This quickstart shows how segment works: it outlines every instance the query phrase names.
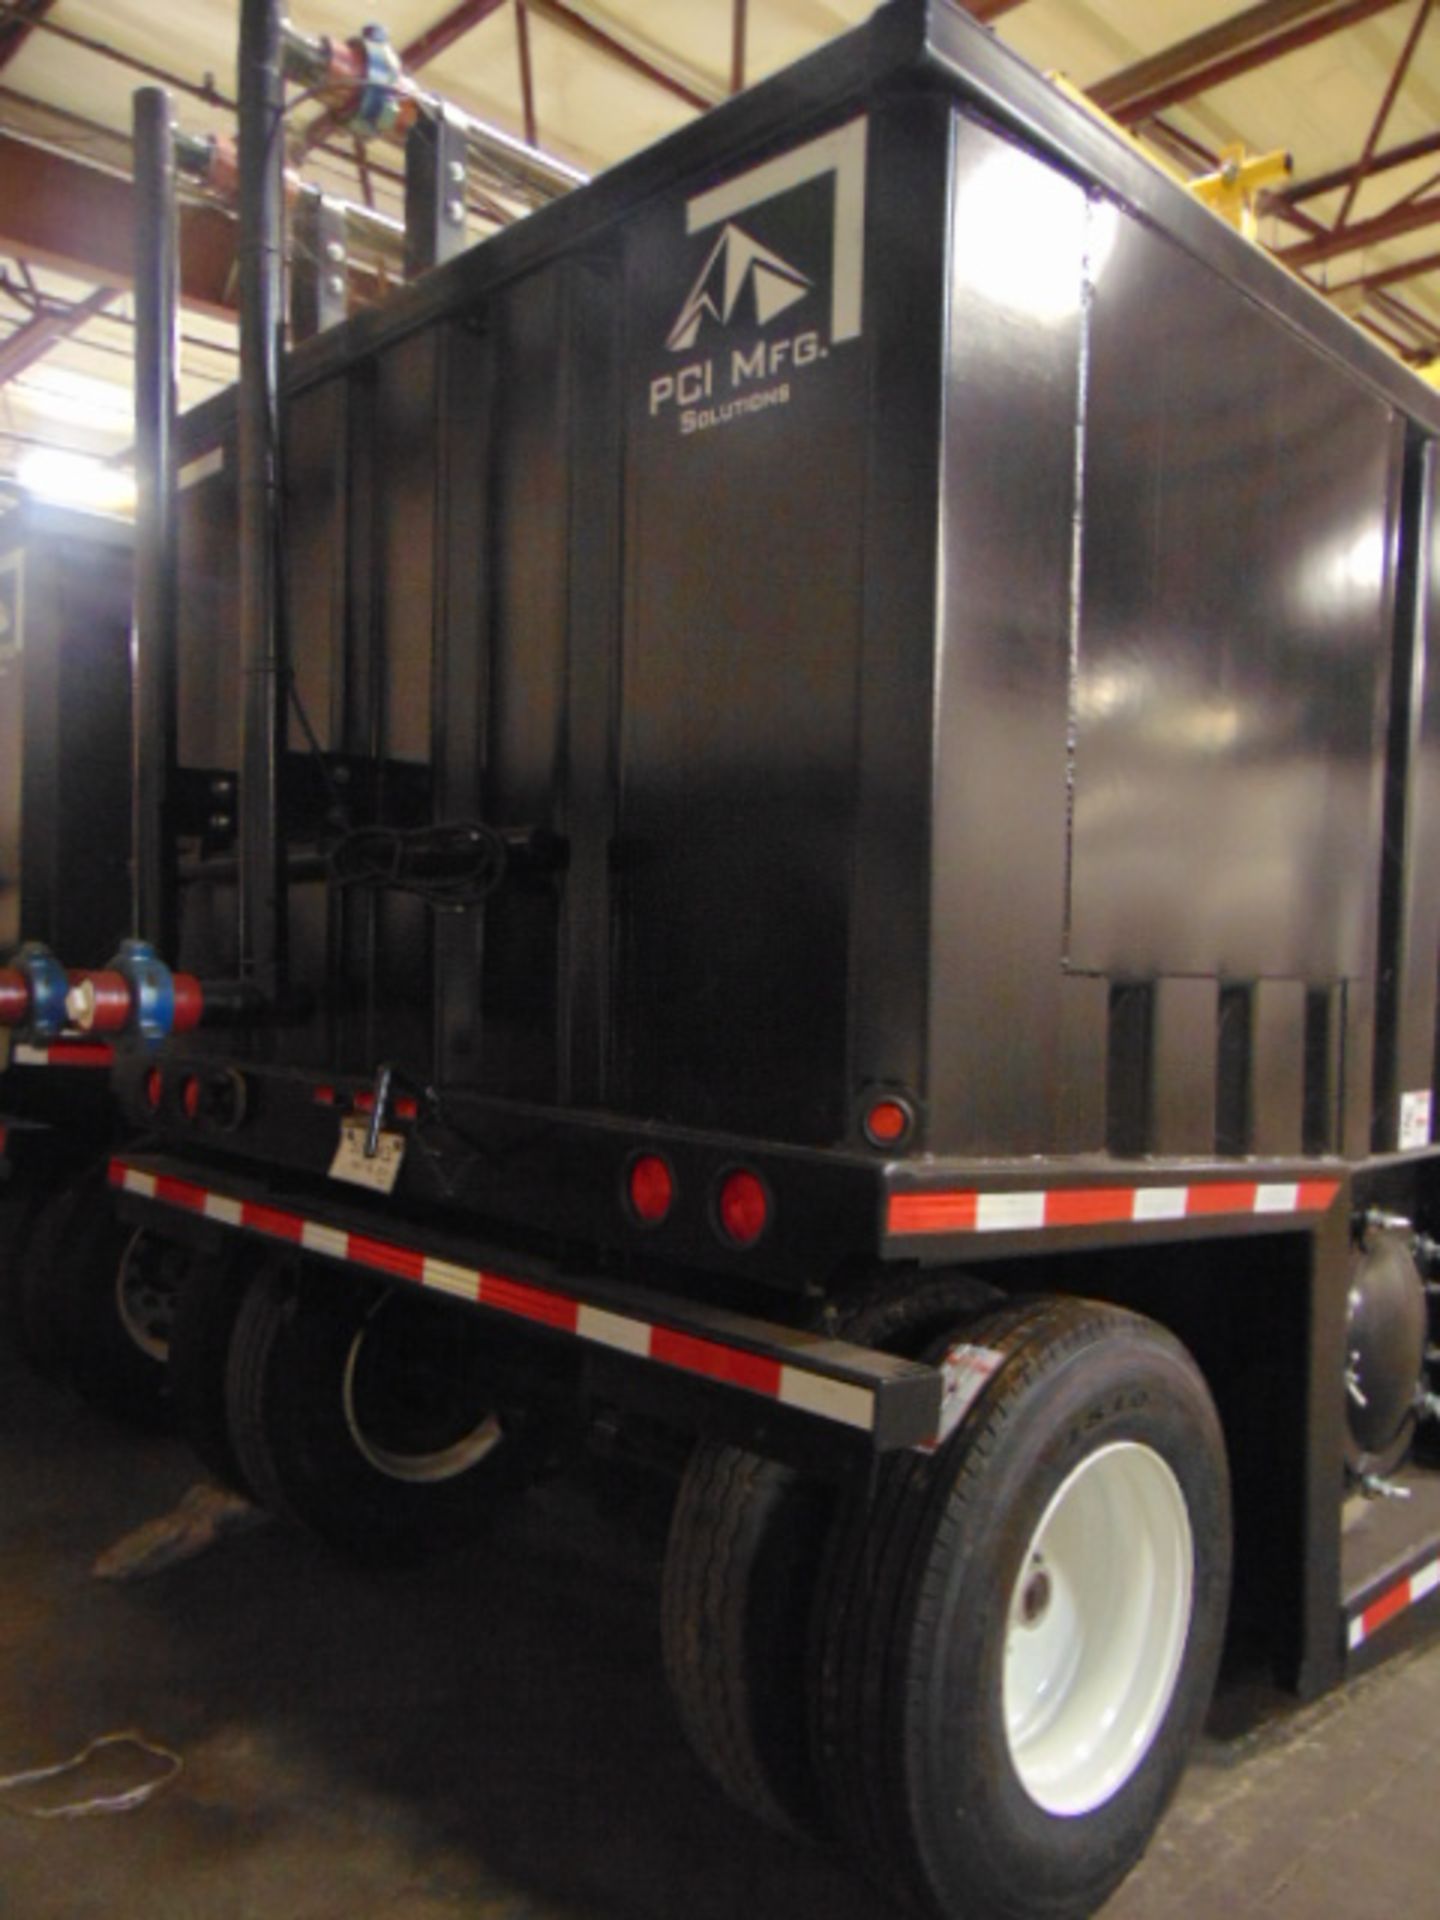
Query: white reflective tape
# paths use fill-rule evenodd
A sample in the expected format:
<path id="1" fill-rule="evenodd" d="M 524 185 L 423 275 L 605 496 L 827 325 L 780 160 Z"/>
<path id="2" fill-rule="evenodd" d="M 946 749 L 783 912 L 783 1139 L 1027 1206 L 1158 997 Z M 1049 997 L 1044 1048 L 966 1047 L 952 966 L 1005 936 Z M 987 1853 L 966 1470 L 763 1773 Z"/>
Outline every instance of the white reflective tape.
<path id="1" fill-rule="evenodd" d="M 237 1229 L 242 1223 L 242 1209 L 240 1203 L 219 1194 L 207 1191 L 204 1196 L 203 1213 L 205 1218 Z"/>
<path id="2" fill-rule="evenodd" d="M 151 1198 L 155 1196 L 157 1184 L 156 1176 L 127 1167 L 124 1171 L 123 1182 L 124 1190 L 141 1197 Z"/>
<path id="3" fill-rule="evenodd" d="M 1256 1214 L 1290 1214 L 1299 1210 L 1299 1184 L 1292 1184 L 1258 1185 L 1256 1192 L 1255 1209 Z"/>
<path id="4" fill-rule="evenodd" d="M 14 1046 L 12 1058 L 15 1065 L 43 1066 L 49 1064 L 49 1049 L 39 1048 L 29 1044 L 17 1042 Z"/>
<path id="5" fill-rule="evenodd" d="M 423 1285 L 471 1302 L 478 1300 L 481 1276 L 478 1272 L 441 1259 L 426 1257 L 423 1263 L 421 1281 Z"/>
<path id="6" fill-rule="evenodd" d="M 1185 1218 L 1187 1209 L 1188 1189 L 1183 1187 L 1169 1188 L 1156 1187 L 1136 1190 L 1133 1197 L 1133 1219 L 1137 1221 L 1165 1221 Z"/>
<path id="7" fill-rule="evenodd" d="M 1440 1588 L 1440 1561 L 1433 1561 L 1412 1575 L 1410 1581 L 1410 1598 L 1412 1605 Z"/>
<path id="8" fill-rule="evenodd" d="M 779 1398 L 782 1403 L 863 1431 L 872 1431 L 874 1424 L 874 1393 L 851 1382 L 839 1381 L 785 1365 L 781 1372 Z"/>
<path id="9" fill-rule="evenodd" d="M 653 1330 L 649 1324 L 626 1316 L 620 1316 L 600 1308 L 581 1304 L 578 1311 L 577 1332 L 581 1337 L 612 1349 L 645 1358 L 650 1357 L 650 1344 Z"/>
<path id="10" fill-rule="evenodd" d="M 1045 1226 L 1046 1196 L 1044 1192 L 1022 1192 L 1018 1193 L 987 1193 L 977 1196 L 976 1229 L 980 1231 L 999 1231 L 1041 1227 Z"/>
<path id="11" fill-rule="evenodd" d="M 1348 1630 L 1348 1646 L 1350 1651 L 1355 1651 L 1365 1643 L 1366 1633 L 1363 1615 L 1358 1614 L 1350 1620 Z"/>
<path id="12" fill-rule="evenodd" d="M 224 448 L 217 448 L 192 460 L 181 467 L 177 477 L 178 487 L 183 490 L 223 471 L 225 462 Z"/>
<path id="13" fill-rule="evenodd" d="M 350 1258 L 349 1234 L 313 1221 L 303 1221 L 300 1243 L 307 1251 L 344 1261 Z"/>

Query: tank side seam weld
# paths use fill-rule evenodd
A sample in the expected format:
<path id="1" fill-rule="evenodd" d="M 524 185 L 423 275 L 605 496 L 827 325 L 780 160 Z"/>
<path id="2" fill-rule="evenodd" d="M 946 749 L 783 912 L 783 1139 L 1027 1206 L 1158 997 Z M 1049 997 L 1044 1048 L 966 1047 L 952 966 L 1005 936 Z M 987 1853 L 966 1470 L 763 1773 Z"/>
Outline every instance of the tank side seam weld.
<path id="1" fill-rule="evenodd" d="M 331 1227 L 276 1207 L 223 1195 L 191 1181 L 137 1169 L 116 1158 L 109 1164 L 109 1183 L 120 1191 L 320 1255 L 428 1288 L 505 1315 L 557 1330 L 598 1346 L 760 1396 L 840 1425 L 871 1433 L 876 1427 L 876 1390 L 704 1335 L 661 1325 L 583 1301 L 556 1288 L 483 1269 L 470 1268 L 391 1241 Z"/>
<path id="2" fill-rule="evenodd" d="M 1429 1562 L 1399 1581 L 1349 1620 L 1347 1632 L 1348 1647 L 1351 1652 L 1358 1650 L 1379 1630 L 1416 1604 L 1440 1589 L 1440 1557 Z"/>
<path id="3" fill-rule="evenodd" d="M 1092 1225 L 1152 1223 L 1201 1217 L 1316 1214 L 1326 1212 L 1341 1188 L 1337 1179 L 1283 1183 L 1217 1182 L 1170 1187 L 1077 1188 L 1015 1192 L 944 1190 L 891 1194 L 888 1203 L 886 1229 L 890 1236 L 962 1232 L 1009 1232 Z"/>

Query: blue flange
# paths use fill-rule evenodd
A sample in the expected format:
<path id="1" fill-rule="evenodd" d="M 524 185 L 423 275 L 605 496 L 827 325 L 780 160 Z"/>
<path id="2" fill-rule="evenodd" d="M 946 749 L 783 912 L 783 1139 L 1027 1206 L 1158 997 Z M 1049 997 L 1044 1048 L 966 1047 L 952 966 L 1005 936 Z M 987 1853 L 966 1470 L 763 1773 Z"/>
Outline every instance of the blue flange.
<path id="1" fill-rule="evenodd" d="M 389 132 L 399 114 L 401 99 L 399 88 L 403 77 L 403 66 L 384 26 L 372 22 L 362 30 L 359 44 L 365 59 L 365 79 L 355 110 L 348 123 L 349 130 L 365 137 L 379 137 Z"/>
<path id="2" fill-rule="evenodd" d="M 26 942 L 15 956 L 13 964 L 25 977 L 29 996 L 29 1011 L 24 1030 L 37 1039 L 48 1040 L 58 1036 L 68 1023 L 66 1004 L 68 984 L 64 968 L 52 952 L 40 942 Z"/>
<path id="3" fill-rule="evenodd" d="M 157 1042 L 169 1037 L 174 1028 L 175 996 L 172 972 L 149 943 L 138 939 L 126 939 L 106 969 L 122 975 L 131 990 L 132 1008 L 130 1029 L 148 1041 Z"/>

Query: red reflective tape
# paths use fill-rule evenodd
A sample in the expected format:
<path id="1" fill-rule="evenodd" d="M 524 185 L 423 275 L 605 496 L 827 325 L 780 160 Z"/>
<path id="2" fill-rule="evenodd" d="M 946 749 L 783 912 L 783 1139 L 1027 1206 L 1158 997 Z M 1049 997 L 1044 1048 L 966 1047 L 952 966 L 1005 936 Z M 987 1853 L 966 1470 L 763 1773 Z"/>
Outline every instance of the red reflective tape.
<path id="1" fill-rule="evenodd" d="M 113 1048 L 103 1043 L 56 1043 L 47 1048 L 47 1063 L 53 1067 L 94 1068 L 107 1068 L 113 1063 Z"/>
<path id="2" fill-rule="evenodd" d="M 312 1092 L 312 1100 L 314 1104 L 330 1107 L 335 1106 L 337 1098 L 335 1088 L 328 1086 L 315 1086 Z"/>
<path id="3" fill-rule="evenodd" d="M 1411 1584 L 1408 1576 L 1364 1610 L 1361 1617 L 1363 1634 L 1366 1638 L 1408 1609 L 1411 1599 Z"/>
<path id="4" fill-rule="evenodd" d="M 887 1229 L 890 1234 L 923 1234 L 971 1230 L 976 1226 L 979 1196 L 975 1191 L 894 1194 L 890 1197 L 887 1218 Z"/>
<path id="5" fill-rule="evenodd" d="M 0 1122 L 0 1153 L 4 1153 L 8 1138 L 8 1127 Z"/>
<path id="6" fill-rule="evenodd" d="M 112 1158 L 108 1165 L 107 1176 L 110 1185 L 118 1188 L 123 1187 L 127 1171 L 125 1164 L 117 1158 Z"/>
<path id="7" fill-rule="evenodd" d="M 241 1203 L 241 1226 L 271 1237 L 299 1244 L 303 1234 L 304 1222 L 299 1216 L 249 1201 Z"/>
<path id="8" fill-rule="evenodd" d="M 423 1277 L 424 1257 L 419 1251 L 354 1233 L 348 1237 L 348 1257 L 359 1264 L 415 1282 L 420 1282 Z"/>
<path id="9" fill-rule="evenodd" d="M 1115 1188 L 1061 1190 L 1047 1192 L 1045 1198 L 1045 1223 L 1046 1227 L 1113 1223 L 1133 1220 L 1136 1190 Z"/>
<path id="10" fill-rule="evenodd" d="M 207 1196 L 204 1188 L 193 1183 L 170 1176 L 156 1176 L 154 1195 L 155 1200 L 186 1210 L 203 1213 Z"/>
<path id="11" fill-rule="evenodd" d="M 1338 1181 L 1301 1182 L 1298 1189 L 1297 1210 L 1304 1212 L 1323 1212 L 1328 1210 L 1339 1191 L 1340 1185 Z"/>
<path id="12" fill-rule="evenodd" d="M 682 1370 L 777 1398 L 781 1387 L 782 1367 L 780 1362 L 763 1356 L 669 1329 L 655 1328 L 651 1335 L 651 1358 Z"/>
<path id="13" fill-rule="evenodd" d="M 480 1304 L 541 1324 L 572 1332 L 577 1331 L 579 1322 L 579 1303 L 570 1296 L 487 1272 L 480 1275 L 477 1297 Z"/>
<path id="14" fill-rule="evenodd" d="M 1187 1216 L 1204 1215 L 1254 1213 L 1258 1190 L 1256 1182 L 1244 1183 L 1224 1183 L 1192 1186 L 1187 1190 Z"/>

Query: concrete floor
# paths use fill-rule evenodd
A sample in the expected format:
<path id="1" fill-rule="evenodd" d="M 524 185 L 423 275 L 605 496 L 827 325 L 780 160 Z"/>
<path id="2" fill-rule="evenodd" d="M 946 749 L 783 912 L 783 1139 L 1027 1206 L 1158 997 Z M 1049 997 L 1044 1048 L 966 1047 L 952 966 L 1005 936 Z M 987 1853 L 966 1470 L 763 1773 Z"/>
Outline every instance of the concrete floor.
<path id="1" fill-rule="evenodd" d="M 182 1755 L 184 1771 L 163 1794 L 126 1816 L 48 1822 L 0 1811 L 0 1920 L 599 1920 L 785 1920 L 882 1920 L 888 1911 L 843 1864 L 782 1842 L 728 1809 L 689 1758 L 662 1691 L 657 1631 L 658 1514 L 642 1502 L 605 1515 L 583 1481 L 548 1490 L 491 1545 L 426 1571 L 358 1573 L 274 1525 L 223 1540 L 205 1556 L 143 1584 L 116 1586 L 91 1577 L 94 1557 L 128 1530 L 173 1506 L 197 1475 L 178 1444 L 125 1434 L 0 1359 L 0 1776 L 72 1754 L 98 1735 L 133 1727 Z M 1440 1914 L 1440 1644 L 1431 1644 L 1316 1707 L 1272 1713 L 1242 1737 L 1208 1739 L 1148 1859 L 1107 1910 L 1107 1920 L 1364 1920 L 1401 1910 L 1421 1920 Z"/>

